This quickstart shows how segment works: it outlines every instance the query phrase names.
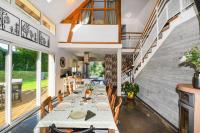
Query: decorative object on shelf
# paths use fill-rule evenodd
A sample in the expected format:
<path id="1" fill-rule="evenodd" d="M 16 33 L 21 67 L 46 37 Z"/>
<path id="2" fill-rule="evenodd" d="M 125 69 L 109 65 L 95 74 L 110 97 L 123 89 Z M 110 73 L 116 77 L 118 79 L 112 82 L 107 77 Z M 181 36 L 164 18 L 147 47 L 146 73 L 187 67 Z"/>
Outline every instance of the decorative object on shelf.
<path id="1" fill-rule="evenodd" d="M 139 85 L 135 83 L 131 83 L 127 81 L 127 83 L 126 81 L 123 85 L 122 83 L 122 92 L 123 90 L 129 99 L 134 99 L 137 94 L 139 91 Z"/>
<path id="2" fill-rule="evenodd" d="M 21 37 L 29 40 L 37 43 L 38 41 L 38 30 L 34 27 L 22 20 L 21 21 Z"/>
<path id="3" fill-rule="evenodd" d="M 1 8 L 0 9 L 0 22 L 1 20 L 0 24 L 1 28 L 0 29 L 4 31 L 8 32 L 15 35 L 19 36 L 20 30 L 20 19 L 7 11 Z"/>
<path id="4" fill-rule="evenodd" d="M 40 31 L 39 32 L 39 44 L 43 45 L 44 46 L 49 47 L 50 43 L 50 37 L 46 34 Z"/>
<path id="5" fill-rule="evenodd" d="M 192 81 L 193 87 L 199 89 L 200 89 L 200 47 L 196 46 L 194 47 L 190 50 L 185 52 L 183 58 L 182 56 L 180 66 L 183 66 L 188 67 L 188 66 L 194 69 L 195 71 Z"/>
<path id="6" fill-rule="evenodd" d="M 63 69 L 65 66 L 65 59 L 66 58 L 62 57 L 60 59 L 60 65 Z"/>

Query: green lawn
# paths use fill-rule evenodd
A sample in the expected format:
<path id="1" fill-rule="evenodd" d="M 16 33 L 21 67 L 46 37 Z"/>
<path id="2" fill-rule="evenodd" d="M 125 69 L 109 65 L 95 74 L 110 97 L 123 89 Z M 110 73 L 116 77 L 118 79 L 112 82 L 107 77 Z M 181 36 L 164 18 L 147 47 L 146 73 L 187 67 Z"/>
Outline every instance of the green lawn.
<path id="1" fill-rule="evenodd" d="M 30 71 L 13 71 L 13 79 L 23 79 L 22 90 L 24 91 L 31 90 L 35 90 L 36 88 L 36 72 Z M 44 72 L 44 75 L 45 79 L 41 81 L 41 87 L 43 88 L 48 86 L 48 82 L 47 77 L 48 79 L 48 73 L 46 72 Z M 0 71 L 0 82 L 4 82 L 5 73 L 4 71 Z"/>

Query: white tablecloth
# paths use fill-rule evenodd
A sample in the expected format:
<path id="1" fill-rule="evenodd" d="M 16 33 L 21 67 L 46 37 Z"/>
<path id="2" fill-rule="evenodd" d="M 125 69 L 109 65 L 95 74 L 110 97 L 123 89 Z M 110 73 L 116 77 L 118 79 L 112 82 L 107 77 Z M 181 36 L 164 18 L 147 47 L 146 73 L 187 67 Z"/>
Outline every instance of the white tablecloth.
<path id="1" fill-rule="evenodd" d="M 82 101 L 82 97 L 84 94 L 82 90 L 84 89 L 80 88 L 76 89 L 81 92 L 78 94 L 73 94 L 69 96 L 64 98 L 62 103 L 59 105 L 51 112 L 41 120 L 39 122 L 36 127 L 36 128 L 41 127 L 47 127 L 52 124 L 55 123 L 56 126 L 59 127 L 81 128 L 89 128 L 91 124 L 92 125 L 96 128 L 102 128 L 115 129 L 118 133 L 118 129 L 114 121 L 111 109 L 110 108 L 109 103 L 106 92 L 106 87 L 104 86 L 96 86 L 93 91 L 92 100 L 88 101 L 87 103 L 81 102 L 79 101 Z M 86 110 L 84 111 L 90 110 L 96 114 L 94 117 L 86 121 L 85 122 L 85 118 L 76 120 L 67 117 L 69 116 L 71 111 L 74 110 L 78 110 L 76 109 L 81 110 Z M 100 109 L 99 106 L 97 108 L 97 105 L 101 105 L 101 104 L 106 105 L 103 109 Z"/>

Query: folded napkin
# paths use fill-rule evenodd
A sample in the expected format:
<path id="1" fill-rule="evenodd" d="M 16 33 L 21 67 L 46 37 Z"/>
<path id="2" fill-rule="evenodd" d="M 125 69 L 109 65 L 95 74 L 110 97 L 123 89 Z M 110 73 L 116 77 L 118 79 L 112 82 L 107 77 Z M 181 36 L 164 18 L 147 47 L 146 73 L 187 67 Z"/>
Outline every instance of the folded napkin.
<path id="1" fill-rule="evenodd" d="M 89 110 L 88 110 L 86 115 L 85 120 L 86 121 L 91 118 L 95 116 L 96 116 L 96 114 Z"/>

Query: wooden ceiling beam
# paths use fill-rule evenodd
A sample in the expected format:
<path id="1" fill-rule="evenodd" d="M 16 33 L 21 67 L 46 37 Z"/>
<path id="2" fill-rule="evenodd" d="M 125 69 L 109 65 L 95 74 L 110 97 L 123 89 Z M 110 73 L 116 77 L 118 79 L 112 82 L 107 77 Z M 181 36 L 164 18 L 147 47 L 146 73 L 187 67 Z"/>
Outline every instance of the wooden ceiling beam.
<path id="1" fill-rule="evenodd" d="M 74 10 L 71 14 L 61 21 L 61 23 L 72 23 L 76 18 L 77 20 L 77 16 L 79 16 L 80 11 L 81 13 L 82 8 L 85 8 L 85 5 L 86 7 L 91 0 L 85 0 L 85 1 L 81 3 L 79 7 Z"/>

